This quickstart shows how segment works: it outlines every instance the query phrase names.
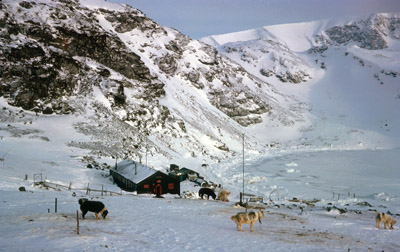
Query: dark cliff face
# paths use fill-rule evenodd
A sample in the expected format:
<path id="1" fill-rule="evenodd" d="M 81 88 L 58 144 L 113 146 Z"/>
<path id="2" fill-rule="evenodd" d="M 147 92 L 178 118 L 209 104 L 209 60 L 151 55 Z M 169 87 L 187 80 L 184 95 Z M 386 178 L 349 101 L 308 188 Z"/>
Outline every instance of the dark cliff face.
<path id="1" fill-rule="evenodd" d="M 160 74 L 169 78 L 176 76 L 191 84 L 188 88 L 196 87 L 206 93 L 211 104 L 243 126 L 261 122 L 261 114 L 268 112 L 272 107 L 256 93 L 241 83 L 243 78 L 252 78 L 244 69 L 222 58 L 215 49 L 207 45 L 203 45 L 195 49 L 190 38 L 176 31 L 167 30 L 148 18 L 138 10 L 126 5 L 123 11 L 100 8 L 90 9 L 81 5 L 76 1 L 59 1 L 50 5 L 38 2 L 21 1 L 16 3 L 1 4 L 0 57 L 3 63 L 0 68 L 1 78 L 0 95 L 6 98 L 11 105 L 38 112 L 49 113 L 70 113 L 75 110 L 67 103 L 68 97 L 76 95 L 86 95 L 92 92 L 93 86 L 101 86 L 103 82 L 113 82 L 116 87 L 111 92 L 107 91 L 105 95 L 111 100 L 113 106 L 122 107 L 126 104 L 126 87 L 137 89 L 136 97 L 151 103 L 157 102 L 158 98 L 165 96 L 165 83 L 159 80 Z M 121 34 L 126 34 L 132 31 L 137 31 L 138 41 L 130 41 L 131 46 L 121 39 Z M 126 81 L 116 78 L 110 78 L 111 71 L 123 76 Z M 109 30 L 101 25 L 102 18 L 112 26 Z M 196 57 L 198 61 L 189 62 L 184 58 L 188 55 Z M 144 38 L 150 41 L 144 43 L 139 40 Z M 149 64 L 156 72 L 150 73 Z M 148 61 L 147 66 L 143 61 L 144 56 Z M 241 99 L 235 99 L 239 94 L 243 94 Z M 152 53 L 145 54 L 149 47 Z"/>
<path id="2" fill-rule="evenodd" d="M 6 97 L 10 104 L 29 110 L 34 110 L 38 112 L 43 112 L 47 104 L 56 103 L 63 96 L 67 97 L 78 93 L 83 94 L 91 89 L 92 84 L 98 84 L 100 80 L 108 78 L 110 74 L 108 68 L 113 70 L 132 80 L 151 84 L 155 78 L 151 76 L 149 70 L 138 55 L 128 49 L 125 45 L 117 36 L 102 29 L 93 18 L 90 10 L 82 8 L 73 2 L 67 3 L 58 7 L 40 6 L 38 7 L 48 9 L 51 20 L 39 23 L 36 17 L 29 18 L 29 10 L 40 5 L 33 2 L 22 2 L 15 7 L 20 14 L 26 12 L 27 20 L 19 20 L 11 7 L 1 4 L 2 15 L 0 19 L 1 28 L 0 33 L 1 48 L 0 55 L 2 63 L 0 70 L 1 77 L 0 96 Z M 124 105 L 123 84 L 121 83 L 115 97 L 116 105 Z M 98 62 L 105 67 L 91 71 L 87 65 L 88 61 Z M 155 96 L 163 95 L 162 86 L 158 85 Z M 54 109 L 55 113 L 70 113 L 72 108 L 65 110 Z"/>
<path id="3" fill-rule="evenodd" d="M 326 36 L 324 35 L 318 35 L 316 38 L 316 42 L 320 42 L 322 45 L 318 47 L 311 48 L 309 52 L 319 52 L 327 50 L 328 46 L 337 45 L 341 45 L 345 46 L 352 45 L 356 45 L 364 49 L 373 50 L 386 49 L 389 45 L 389 39 L 399 40 L 400 36 L 400 20 L 397 16 L 388 17 L 383 14 L 375 14 L 364 20 L 356 21 L 350 23 L 342 26 L 333 26 L 325 31 Z"/>

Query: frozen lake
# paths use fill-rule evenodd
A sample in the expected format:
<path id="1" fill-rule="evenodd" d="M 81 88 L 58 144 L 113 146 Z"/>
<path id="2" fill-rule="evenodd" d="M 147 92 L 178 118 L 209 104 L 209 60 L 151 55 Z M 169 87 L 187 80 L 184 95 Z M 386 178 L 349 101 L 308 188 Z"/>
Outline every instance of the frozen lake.
<path id="1" fill-rule="evenodd" d="M 326 151 L 293 153 L 261 159 L 255 164 L 245 166 L 246 182 L 246 191 L 266 196 L 275 188 L 283 195 L 289 199 L 295 197 L 303 199 L 320 199 L 324 201 L 338 201 L 344 204 L 354 201 L 354 194 L 358 201 L 367 201 L 376 207 L 383 206 L 391 207 L 390 211 L 400 212 L 400 149 L 392 150 L 368 150 L 346 151 Z M 260 182 L 252 182 L 257 177 Z"/>

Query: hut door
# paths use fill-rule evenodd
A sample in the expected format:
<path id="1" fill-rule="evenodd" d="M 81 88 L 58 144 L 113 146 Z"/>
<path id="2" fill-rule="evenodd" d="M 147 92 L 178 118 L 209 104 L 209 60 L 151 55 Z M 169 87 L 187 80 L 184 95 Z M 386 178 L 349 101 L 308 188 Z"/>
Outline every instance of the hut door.
<path id="1" fill-rule="evenodd" d="M 162 195 L 162 188 L 161 184 L 157 184 L 156 187 L 156 195 L 158 196 Z"/>

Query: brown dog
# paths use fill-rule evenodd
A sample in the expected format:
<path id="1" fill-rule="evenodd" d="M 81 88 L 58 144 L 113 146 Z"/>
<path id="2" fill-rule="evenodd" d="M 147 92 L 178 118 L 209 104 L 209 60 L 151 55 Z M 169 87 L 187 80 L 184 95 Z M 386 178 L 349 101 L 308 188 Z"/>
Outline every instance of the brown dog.
<path id="1" fill-rule="evenodd" d="M 226 190 L 223 190 L 219 192 L 218 196 L 218 200 L 223 201 L 229 201 L 228 198 L 228 197 L 230 194 L 230 192 Z"/>
<path id="2" fill-rule="evenodd" d="M 253 227 L 255 223 L 258 220 L 261 224 L 261 218 L 265 217 L 264 216 L 264 213 L 261 211 L 257 212 L 252 212 L 246 213 L 248 212 L 242 212 L 238 213 L 234 216 L 231 217 L 232 220 L 236 222 L 238 232 L 239 231 L 243 231 L 242 229 L 242 225 L 245 224 L 250 224 L 250 231 L 253 232 Z"/>
<path id="3" fill-rule="evenodd" d="M 392 216 L 389 215 L 384 213 L 378 212 L 375 219 L 376 219 L 376 226 L 379 230 L 381 228 L 381 224 L 383 221 L 384 225 L 384 229 L 386 229 L 386 227 L 389 227 L 389 229 L 394 230 L 394 227 L 392 227 L 396 224 L 396 220 L 393 219 Z"/>

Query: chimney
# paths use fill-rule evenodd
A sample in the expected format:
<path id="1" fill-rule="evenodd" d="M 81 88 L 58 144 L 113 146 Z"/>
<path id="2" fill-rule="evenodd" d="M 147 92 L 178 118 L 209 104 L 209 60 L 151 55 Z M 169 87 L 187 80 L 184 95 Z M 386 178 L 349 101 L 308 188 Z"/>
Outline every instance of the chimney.
<path id="1" fill-rule="evenodd" d="M 135 161 L 135 175 L 137 175 L 137 163 Z"/>

